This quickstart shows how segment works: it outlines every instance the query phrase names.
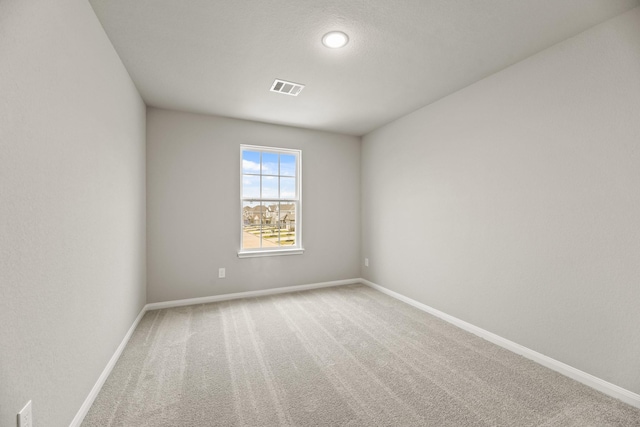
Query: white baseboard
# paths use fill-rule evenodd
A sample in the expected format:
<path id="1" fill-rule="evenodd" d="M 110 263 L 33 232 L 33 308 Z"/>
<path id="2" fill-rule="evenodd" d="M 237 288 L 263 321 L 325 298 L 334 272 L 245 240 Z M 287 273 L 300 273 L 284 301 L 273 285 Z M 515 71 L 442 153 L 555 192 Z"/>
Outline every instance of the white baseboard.
<path id="1" fill-rule="evenodd" d="M 262 290 L 233 293 L 211 296 L 162 302 L 154 303 L 150 303 L 145 306 L 145 310 L 148 311 L 174 307 L 201 304 L 224 301 L 236 299 L 255 297 L 285 293 L 308 290 L 329 287 L 352 284 L 361 283 L 362 279 L 355 278 L 350 279 L 310 284 L 276 288 Z"/>
<path id="2" fill-rule="evenodd" d="M 601 392 L 640 409 L 640 395 L 613 384 L 535 351 L 445 313 L 396 292 L 364 279 L 360 279 L 360 282 L 388 295 L 444 320 L 462 329 L 472 333 L 484 339 L 531 360 Z"/>
<path id="3" fill-rule="evenodd" d="M 85 400 L 70 425 L 70 427 L 80 427 L 81 424 L 97 396 L 114 367 L 133 333 L 146 311 L 145 307 L 143 307 L 131 326 L 120 344 L 109 361 Z"/>

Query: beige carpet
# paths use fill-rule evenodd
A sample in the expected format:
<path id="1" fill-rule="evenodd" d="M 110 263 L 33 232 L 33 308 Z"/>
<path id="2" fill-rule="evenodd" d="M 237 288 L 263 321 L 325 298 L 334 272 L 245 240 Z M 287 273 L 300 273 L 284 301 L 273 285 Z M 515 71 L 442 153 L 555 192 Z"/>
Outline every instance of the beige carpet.
<path id="1" fill-rule="evenodd" d="M 152 311 L 145 315 L 82 425 L 86 426 L 494 426 L 640 426 L 640 410 L 610 398 L 591 389 L 361 284 L 280 295 Z"/>

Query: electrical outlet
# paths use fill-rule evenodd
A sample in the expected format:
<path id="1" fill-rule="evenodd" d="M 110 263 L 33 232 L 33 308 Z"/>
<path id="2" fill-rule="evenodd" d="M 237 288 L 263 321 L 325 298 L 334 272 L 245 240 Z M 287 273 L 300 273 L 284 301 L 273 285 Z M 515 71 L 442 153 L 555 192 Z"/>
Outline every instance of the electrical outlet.
<path id="1" fill-rule="evenodd" d="M 369 259 L 367 258 L 365 258 L 364 261 L 365 266 L 368 267 L 369 267 Z"/>
<path id="2" fill-rule="evenodd" d="M 33 427 L 32 418 L 32 401 L 29 401 L 22 410 L 18 413 L 17 418 L 17 427 Z"/>
<path id="3" fill-rule="evenodd" d="M 218 278 L 225 278 L 226 276 L 226 272 L 225 268 L 219 268 L 219 271 Z"/>

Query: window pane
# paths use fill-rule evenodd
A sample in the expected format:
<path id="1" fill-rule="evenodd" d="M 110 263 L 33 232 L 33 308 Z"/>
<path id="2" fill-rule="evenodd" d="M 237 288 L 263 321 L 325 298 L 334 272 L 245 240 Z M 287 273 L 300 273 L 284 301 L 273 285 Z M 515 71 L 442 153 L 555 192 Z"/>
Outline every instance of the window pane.
<path id="1" fill-rule="evenodd" d="M 296 156 L 292 155 L 282 154 L 280 156 L 280 176 L 295 176 L 296 168 Z"/>
<path id="2" fill-rule="evenodd" d="M 260 203 L 252 202 L 244 202 L 242 214 L 243 218 L 242 249 L 251 249 L 260 247 L 261 222 L 260 207 Z"/>
<path id="3" fill-rule="evenodd" d="M 296 179 L 288 177 L 280 177 L 280 198 L 286 198 L 291 199 L 296 198 L 295 183 Z"/>
<path id="4" fill-rule="evenodd" d="M 278 177 L 264 176 L 262 178 L 262 198 L 278 198 Z"/>
<path id="5" fill-rule="evenodd" d="M 260 174 L 260 152 L 250 151 L 243 151 L 242 156 L 242 162 L 243 174 Z"/>
<path id="6" fill-rule="evenodd" d="M 252 175 L 243 175 L 243 191 L 242 198 L 260 198 L 260 177 Z"/>
<path id="7" fill-rule="evenodd" d="M 278 153 L 262 153 L 262 173 L 269 175 L 278 175 Z"/>
<path id="8" fill-rule="evenodd" d="M 279 246 L 279 230 L 277 226 L 278 218 L 278 203 L 264 203 L 263 210 L 264 208 L 264 218 L 262 228 L 262 247 L 265 248 L 275 247 Z"/>
<path id="9" fill-rule="evenodd" d="M 288 246 L 295 245 L 295 231 L 296 223 L 295 221 L 296 217 L 295 204 L 280 203 L 278 228 L 280 232 L 280 244 L 283 246 Z"/>

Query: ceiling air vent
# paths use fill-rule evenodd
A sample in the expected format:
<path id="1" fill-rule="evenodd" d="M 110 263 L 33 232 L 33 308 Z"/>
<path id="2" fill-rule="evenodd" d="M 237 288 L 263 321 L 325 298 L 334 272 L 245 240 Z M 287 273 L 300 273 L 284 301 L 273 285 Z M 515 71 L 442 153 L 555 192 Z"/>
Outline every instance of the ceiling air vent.
<path id="1" fill-rule="evenodd" d="M 275 80 L 271 87 L 271 91 L 293 96 L 297 96 L 301 92 L 305 85 L 300 84 L 286 81 L 278 79 Z"/>

